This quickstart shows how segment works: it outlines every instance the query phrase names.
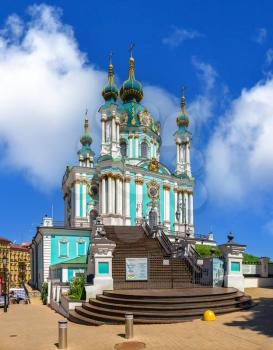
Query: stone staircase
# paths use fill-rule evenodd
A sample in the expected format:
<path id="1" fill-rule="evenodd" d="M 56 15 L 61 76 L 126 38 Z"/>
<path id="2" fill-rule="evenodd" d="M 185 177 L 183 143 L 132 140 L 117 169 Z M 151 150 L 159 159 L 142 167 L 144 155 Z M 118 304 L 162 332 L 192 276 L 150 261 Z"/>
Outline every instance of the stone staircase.
<path id="1" fill-rule="evenodd" d="M 233 288 L 190 288 L 186 289 L 162 289 L 126 290 L 104 291 L 102 295 L 97 295 L 96 300 L 90 300 L 69 313 L 69 320 L 81 324 L 98 326 L 104 324 L 123 324 L 125 320 L 125 314 L 130 313 L 134 314 L 134 323 L 139 324 L 172 323 L 184 322 L 189 320 L 202 318 L 203 312 L 208 309 L 213 310 L 217 315 L 236 311 L 249 308 L 253 305 L 252 299 L 247 295 Z"/>

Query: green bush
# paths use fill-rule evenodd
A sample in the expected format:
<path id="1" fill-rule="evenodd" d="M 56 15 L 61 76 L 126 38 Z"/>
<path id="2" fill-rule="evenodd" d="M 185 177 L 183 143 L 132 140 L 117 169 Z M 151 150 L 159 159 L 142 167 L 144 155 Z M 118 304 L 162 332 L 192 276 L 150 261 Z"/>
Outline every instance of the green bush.
<path id="1" fill-rule="evenodd" d="M 71 299 L 80 300 L 84 300 L 86 299 L 85 284 L 85 279 L 84 274 L 82 274 L 78 276 L 75 276 L 72 280 L 70 284 L 70 288 L 68 294 Z"/>
<path id="2" fill-rule="evenodd" d="M 213 246 L 204 244 L 196 244 L 194 248 L 201 257 L 208 257 L 212 255 L 211 253 L 211 249 L 215 249 L 215 253 L 213 253 L 217 256 L 221 256 L 221 254 L 220 250 L 217 246 Z"/>
<path id="3" fill-rule="evenodd" d="M 41 291 L 41 298 L 43 305 L 46 305 L 47 304 L 48 290 L 48 283 L 44 282 L 46 283 L 43 283 Z"/>
<path id="4" fill-rule="evenodd" d="M 243 253 L 243 262 L 244 264 L 249 263 L 255 263 L 259 262 L 259 258 L 253 255 L 247 253 Z"/>

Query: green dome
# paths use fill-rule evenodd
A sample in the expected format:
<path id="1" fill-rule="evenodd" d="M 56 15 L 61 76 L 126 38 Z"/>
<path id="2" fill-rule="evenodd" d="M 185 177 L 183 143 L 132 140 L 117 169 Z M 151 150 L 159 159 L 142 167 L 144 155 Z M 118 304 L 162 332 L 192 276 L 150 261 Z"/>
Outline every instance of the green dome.
<path id="1" fill-rule="evenodd" d="M 179 114 L 176 119 L 177 125 L 179 128 L 187 128 L 189 125 L 189 115 L 187 114 L 185 106 L 186 106 L 185 99 L 184 95 L 183 97 L 182 95 L 181 102 L 181 110 Z"/>
<path id="2" fill-rule="evenodd" d="M 114 81 L 113 66 L 110 62 L 108 69 L 108 81 L 104 86 L 102 90 L 102 95 L 106 101 L 112 99 L 117 100 L 119 93 L 119 91 L 117 86 Z"/>
<path id="3" fill-rule="evenodd" d="M 142 99 L 144 94 L 143 95 L 143 90 L 142 85 L 140 82 L 135 79 L 134 70 L 134 58 L 130 56 L 129 65 L 130 63 L 129 72 L 129 76 L 127 80 L 123 82 L 122 86 L 120 90 L 120 96 L 123 101 L 124 102 L 128 101 L 135 100 L 139 103 Z"/>

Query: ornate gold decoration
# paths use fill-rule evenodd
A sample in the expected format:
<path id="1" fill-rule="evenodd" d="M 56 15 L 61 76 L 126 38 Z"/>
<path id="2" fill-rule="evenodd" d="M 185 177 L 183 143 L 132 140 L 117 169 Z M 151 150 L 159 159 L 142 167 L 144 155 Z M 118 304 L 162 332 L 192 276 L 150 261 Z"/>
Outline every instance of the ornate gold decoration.
<path id="1" fill-rule="evenodd" d="M 171 188 L 170 184 L 164 183 L 163 185 L 163 189 L 166 190 L 170 190 L 170 186 Z"/>
<path id="2" fill-rule="evenodd" d="M 147 185 L 147 188 L 148 196 L 153 199 L 158 199 L 160 194 L 159 193 L 159 185 L 155 180 L 151 180 Z"/>
<path id="3" fill-rule="evenodd" d="M 159 163 L 156 159 L 156 158 L 153 157 L 149 163 L 149 165 L 148 166 L 150 171 L 157 172 L 159 169 Z"/>
<path id="4" fill-rule="evenodd" d="M 93 182 L 94 183 L 90 182 L 92 183 L 88 183 L 88 194 L 93 197 L 98 193 L 98 189 L 97 185 Z"/>
<path id="5" fill-rule="evenodd" d="M 135 183 L 138 184 L 143 184 L 144 183 L 144 179 L 140 177 L 136 177 L 135 179 Z"/>

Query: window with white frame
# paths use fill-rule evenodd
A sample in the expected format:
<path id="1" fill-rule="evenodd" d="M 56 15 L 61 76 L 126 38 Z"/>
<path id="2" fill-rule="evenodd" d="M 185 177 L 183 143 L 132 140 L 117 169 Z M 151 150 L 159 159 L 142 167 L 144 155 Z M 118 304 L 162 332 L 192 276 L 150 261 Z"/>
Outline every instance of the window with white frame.
<path id="1" fill-rule="evenodd" d="M 82 256 L 86 255 L 86 242 L 81 238 L 76 242 L 77 246 L 77 256 Z"/>
<path id="2" fill-rule="evenodd" d="M 61 241 L 60 239 L 58 243 L 59 253 L 59 257 L 64 258 L 69 257 L 69 242 L 65 239 L 61 239 Z"/>
<path id="3" fill-rule="evenodd" d="M 148 156 L 148 143 L 145 141 L 144 140 L 141 144 L 141 157 L 143 158 L 147 158 Z"/>

